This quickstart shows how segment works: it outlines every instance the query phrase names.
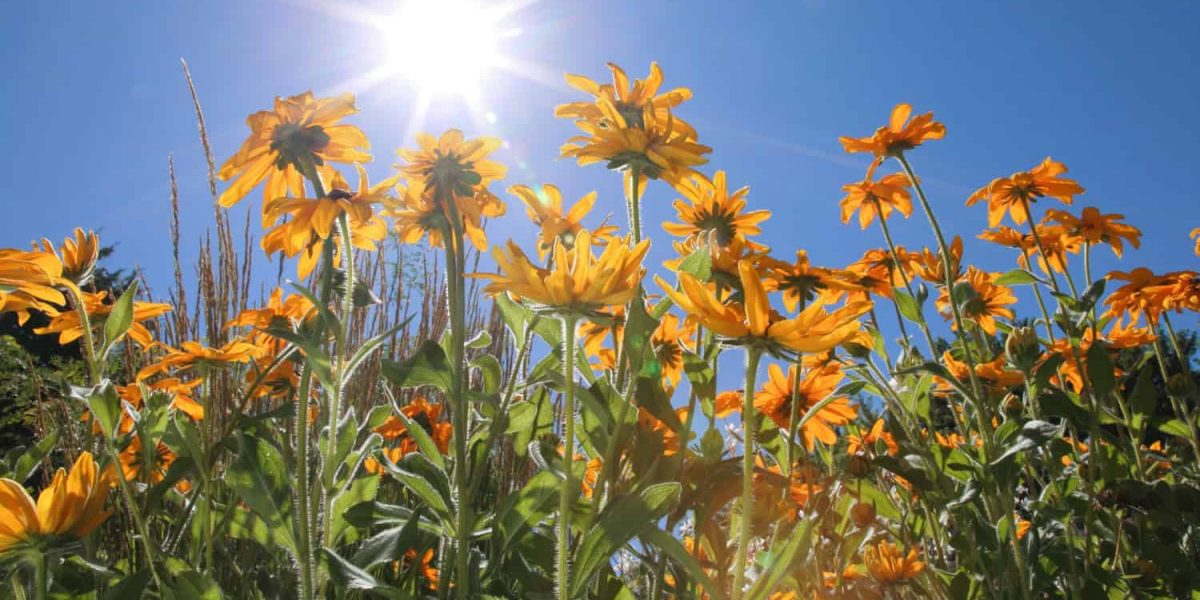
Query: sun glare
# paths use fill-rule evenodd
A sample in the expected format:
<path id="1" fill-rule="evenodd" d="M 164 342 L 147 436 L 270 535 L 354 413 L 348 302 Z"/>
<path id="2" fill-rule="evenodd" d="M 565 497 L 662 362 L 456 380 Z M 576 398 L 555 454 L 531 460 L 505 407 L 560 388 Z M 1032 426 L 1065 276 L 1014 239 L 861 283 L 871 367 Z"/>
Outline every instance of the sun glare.
<path id="1" fill-rule="evenodd" d="M 500 30 L 498 20 L 502 15 L 481 4 L 459 0 L 408 0 L 399 11 L 381 22 L 387 46 L 387 69 L 414 82 L 423 93 L 442 94 L 476 95 L 482 80 L 489 69 L 495 66 L 500 50 L 499 41 L 506 34 Z"/>

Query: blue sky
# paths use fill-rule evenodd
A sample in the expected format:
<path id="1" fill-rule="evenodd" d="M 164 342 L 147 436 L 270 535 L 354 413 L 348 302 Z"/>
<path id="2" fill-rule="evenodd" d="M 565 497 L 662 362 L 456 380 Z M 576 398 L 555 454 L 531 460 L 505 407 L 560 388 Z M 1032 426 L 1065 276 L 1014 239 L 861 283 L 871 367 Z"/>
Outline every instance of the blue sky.
<path id="1" fill-rule="evenodd" d="M 692 87 L 696 97 L 679 111 L 715 150 L 706 171 L 725 169 L 734 185 L 751 185 L 751 205 L 775 211 L 762 239 L 784 258 L 804 246 L 817 264 L 844 265 L 881 242 L 878 230 L 839 223 L 840 185 L 862 178 L 866 160 L 841 153 L 838 135 L 868 135 L 900 100 L 933 112 L 948 128 L 947 139 L 922 147 L 912 158 L 947 229 L 965 236 L 969 261 L 997 271 L 1013 268 L 1012 255 L 973 238 L 987 224 L 984 207 L 964 208 L 966 195 L 992 178 L 1032 167 L 1048 154 L 1066 163 L 1088 192 L 1076 202 L 1123 214 L 1146 233 L 1144 247 L 1119 262 L 1100 252 L 1096 271 L 1145 265 L 1162 270 L 1196 267 L 1187 231 L 1200 225 L 1194 169 L 1200 120 L 1195 117 L 1200 57 L 1200 4 L 1189 2 L 1096 2 L 1073 6 L 1041 2 L 826 2 L 541 2 L 524 7 L 504 20 L 521 33 L 503 40 L 500 50 L 536 76 L 529 78 L 494 70 L 483 82 L 483 110 L 475 114 L 454 96 L 437 99 L 426 117 L 425 130 L 462 127 L 468 135 L 495 134 L 511 142 L 497 157 L 511 167 L 503 187 L 515 183 L 557 183 L 571 201 L 594 189 L 601 193 L 597 211 L 624 220 L 619 178 L 598 166 L 581 169 L 556 155 L 574 127 L 552 116 L 553 106 L 580 97 L 561 80 L 565 71 L 603 78 L 607 60 L 642 78 L 653 59 L 665 70 L 667 85 Z M 373 176 L 388 175 L 396 147 L 413 145 L 409 123 L 417 89 L 400 77 L 358 90 L 346 86 L 384 60 L 381 32 L 346 17 L 348 6 L 385 13 L 389 3 L 242 2 L 146 2 L 139 5 L 33 2 L 8 6 L 0 31 L 0 136 L 10 153 L 0 165 L 0 189 L 9 217 L 0 221 L 0 246 L 24 246 L 38 236 L 60 239 L 76 224 L 101 230 L 105 241 L 117 244 L 116 264 L 138 264 L 161 294 L 169 280 L 167 155 L 174 153 L 182 193 L 185 255 L 194 255 L 195 241 L 212 222 L 203 162 L 179 58 L 186 57 L 197 80 L 218 162 L 234 152 L 246 134 L 245 115 L 268 106 L 275 94 L 355 92 L 362 112 L 353 119 L 374 141 Z M 654 224 L 670 219 L 673 192 L 660 183 L 648 191 L 644 221 L 655 240 L 654 265 L 671 255 L 668 239 Z M 513 198 L 509 213 L 488 231 L 493 241 L 513 236 L 532 249 L 531 229 Z M 894 225 L 898 242 L 912 248 L 933 243 L 920 214 Z M 260 192 L 233 211 L 240 222 L 248 205 L 258 216 Z M 446 32 L 443 44 L 456 44 L 454 32 Z"/>

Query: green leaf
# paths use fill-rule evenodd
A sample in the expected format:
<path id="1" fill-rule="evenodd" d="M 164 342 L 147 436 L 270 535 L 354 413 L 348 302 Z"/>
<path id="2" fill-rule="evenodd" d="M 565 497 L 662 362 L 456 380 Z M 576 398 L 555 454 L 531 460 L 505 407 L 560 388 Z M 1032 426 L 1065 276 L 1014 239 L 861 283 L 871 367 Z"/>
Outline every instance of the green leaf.
<path id="1" fill-rule="evenodd" d="M 385 457 L 383 463 L 391 475 L 416 495 L 435 512 L 447 530 L 453 529 L 453 520 L 450 507 L 452 504 L 450 486 L 447 474 L 421 453 L 412 453 L 405 456 L 397 463 L 393 463 Z"/>
<path id="2" fill-rule="evenodd" d="M 694 276 L 701 281 L 706 281 L 711 277 L 712 269 L 712 253 L 710 249 L 707 245 L 702 245 L 694 250 L 679 263 L 679 272 L 687 273 Z"/>
<path id="3" fill-rule="evenodd" d="M 31 447 L 26 450 L 14 463 L 10 472 L 4 475 L 18 482 L 23 482 L 29 479 L 41 465 L 43 460 L 55 446 L 59 438 L 59 431 L 52 431 L 47 435 L 41 438 Z"/>
<path id="4" fill-rule="evenodd" d="M 495 515 L 495 523 L 502 538 L 500 542 L 502 555 L 536 525 L 545 521 L 548 515 L 555 510 L 559 491 L 562 486 L 560 477 L 550 471 L 539 471 L 516 493 L 505 496 L 500 502 Z"/>
<path id="5" fill-rule="evenodd" d="M 1093 390 L 1099 398 L 1105 398 L 1115 389 L 1116 383 L 1114 372 L 1115 367 L 1105 344 L 1098 340 L 1087 349 L 1086 356 L 1086 367 Z"/>
<path id="6" fill-rule="evenodd" d="M 432 386 L 444 392 L 450 391 L 452 381 L 451 369 L 444 351 L 439 344 L 431 340 L 425 340 L 413 355 L 402 361 L 382 360 L 382 373 L 391 383 L 403 387 L 415 388 L 425 386 Z"/>
<path id="7" fill-rule="evenodd" d="M 414 513 L 404 524 L 387 529 L 372 536 L 363 542 L 353 557 L 353 563 L 364 568 L 369 568 L 375 565 L 392 561 L 403 555 L 405 551 L 417 545 L 419 532 L 419 513 Z"/>
<path id="8" fill-rule="evenodd" d="M 791 533 L 781 548 L 771 547 L 769 563 L 746 596 L 746 600 L 757 600 L 767 598 L 775 589 L 784 577 L 792 571 L 792 566 L 798 556 L 804 556 L 808 554 L 808 548 L 811 543 L 811 530 L 812 520 L 804 520 Z"/>
<path id="9" fill-rule="evenodd" d="M 1145 364 L 1138 374 L 1137 380 L 1129 398 L 1130 406 L 1135 415 L 1148 416 L 1154 414 L 1158 401 L 1158 393 L 1154 385 L 1152 377 L 1152 369 L 1149 364 Z"/>
<path id="10" fill-rule="evenodd" d="M 921 307 L 913 296 L 902 290 L 896 289 L 893 294 L 893 299 L 902 315 L 907 319 L 915 323 L 921 323 Z"/>
<path id="11" fill-rule="evenodd" d="M 170 558 L 165 563 L 169 575 L 163 583 L 162 598 L 169 600 L 220 600 L 223 596 L 219 586 L 209 577 L 193 569 L 180 559 Z"/>
<path id="12" fill-rule="evenodd" d="M 114 386 L 106 381 L 92 390 L 87 400 L 90 411 L 99 424 L 105 436 L 111 438 L 121 416 L 121 401 Z"/>
<path id="13" fill-rule="evenodd" d="M 1062 437 L 1062 426 L 1039 420 L 1032 420 L 1025 423 L 1016 438 L 1006 447 L 1004 452 L 999 457 L 992 461 L 991 465 L 998 466 L 1019 453 L 1042 446 L 1047 442 Z"/>
<path id="14" fill-rule="evenodd" d="M 397 325 L 369 339 L 362 343 L 347 362 L 345 366 L 341 369 L 340 374 L 343 383 L 347 383 L 353 374 L 366 360 L 374 351 L 381 347 L 384 342 L 397 332 L 406 327 L 413 317 L 410 316 Z"/>
<path id="15" fill-rule="evenodd" d="M 413 596 L 395 587 L 380 583 L 369 573 L 339 555 L 333 550 L 327 547 L 322 549 L 328 561 L 330 577 L 335 584 L 347 590 L 361 590 L 368 591 L 394 599 L 407 599 Z"/>
<path id="16" fill-rule="evenodd" d="M 104 323 L 104 354 L 123 337 L 133 324 L 134 310 L 134 300 L 138 287 L 138 281 L 134 279 L 113 305 Z"/>
<path id="17" fill-rule="evenodd" d="M 343 536 L 347 537 L 347 542 L 355 541 L 356 535 L 351 535 L 351 525 L 346 519 L 345 514 L 348 509 L 361 503 L 373 500 L 376 496 L 380 481 L 379 477 L 370 474 L 355 479 L 334 498 L 330 537 L 335 545 L 342 540 Z"/>
<path id="18" fill-rule="evenodd" d="M 400 411 L 395 415 L 405 427 L 410 437 L 416 444 L 420 452 L 437 467 L 444 471 L 447 467 L 444 456 L 424 427 Z"/>
<path id="19" fill-rule="evenodd" d="M 582 538 L 575 554 L 575 567 L 570 584 L 571 597 L 581 596 L 592 576 L 622 547 L 634 537 L 656 528 L 655 524 L 677 501 L 681 492 L 681 484 L 674 482 L 654 484 L 646 488 L 639 494 L 620 497 L 607 507 L 598 517 L 595 524 Z"/>
<path id="20" fill-rule="evenodd" d="M 296 546 L 292 528 L 290 510 L 293 475 L 289 472 L 279 451 L 269 443 L 252 436 L 243 434 L 240 438 L 240 449 L 236 459 L 227 470 L 225 480 L 237 493 L 238 499 L 263 519 L 272 538 L 295 554 Z"/>
<path id="21" fill-rule="evenodd" d="M 1163 433 L 1170 436 L 1189 437 L 1190 433 L 1187 423 L 1178 419 L 1172 419 L 1162 424 L 1157 428 Z"/>
<path id="22" fill-rule="evenodd" d="M 498 392 L 503 378 L 502 371 L 502 367 L 498 359 L 494 356 L 490 354 L 483 354 L 470 361 L 471 366 L 478 369 L 482 377 L 483 387 L 482 391 L 486 394 L 493 394 Z"/>
<path id="23" fill-rule="evenodd" d="M 1027 270 L 1023 269 L 1015 269 L 1001 275 L 994 281 L 998 285 L 1003 285 L 1008 286 L 1029 284 L 1036 283 L 1040 281 L 1034 274 Z"/>

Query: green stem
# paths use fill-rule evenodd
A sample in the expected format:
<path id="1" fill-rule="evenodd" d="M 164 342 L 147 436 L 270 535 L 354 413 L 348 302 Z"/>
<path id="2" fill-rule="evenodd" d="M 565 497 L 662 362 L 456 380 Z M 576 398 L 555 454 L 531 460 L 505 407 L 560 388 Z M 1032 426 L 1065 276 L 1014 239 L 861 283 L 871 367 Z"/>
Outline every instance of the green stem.
<path id="1" fill-rule="evenodd" d="M 641 167 L 635 164 L 631 169 L 632 188 L 628 193 L 627 207 L 629 214 L 630 230 L 633 237 L 632 241 L 635 245 L 640 242 L 642 238 L 640 212 L 641 192 L 640 187 Z"/>
<path id="2" fill-rule="evenodd" d="M 331 393 L 327 419 L 328 443 L 326 447 L 324 488 L 332 485 L 339 465 L 333 464 L 332 459 L 338 445 L 338 431 L 347 380 L 342 372 L 350 358 L 349 336 L 353 314 L 353 292 L 356 280 L 352 234 L 348 214 L 344 212 L 338 217 L 338 226 L 341 248 L 341 255 L 345 276 L 342 298 L 342 305 L 337 363 L 337 380 Z M 323 513 L 324 517 L 323 539 L 325 546 L 332 546 L 334 495 L 323 491 L 324 501 Z"/>
<path id="3" fill-rule="evenodd" d="M 894 268 L 898 271 L 905 286 L 906 292 L 916 301 L 916 295 L 910 279 L 902 265 L 886 221 L 883 217 L 882 208 L 878 199 L 873 197 L 882 231 L 894 264 Z M 936 348 L 922 309 L 917 312 L 920 318 L 918 323 L 929 348 L 931 361 L 936 359 Z M 904 327 L 903 318 L 900 318 L 900 325 L 903 334 Z"/>
<path id="4" fill-rule="evenodd" d="M 753 476 L 755 452 L 754 444 L 756 425 L 753 402 L 757 371 L 761 355 L 761 349 L 751 346 L 746 351 L 745 385 L 743 391 L 742 421 L 743 429 L 743 473 L 740 524 L 737 549 L 735 559 L 733 588 L 730 596 L 732 600 L 741 600 L 743 592 L 747 556 L 751 534 L 753 495 Z"/>
<path id="5" fill-rule="evenodd" d="M 1196 423 L 1191 419 L 1177 394 L 1171 390 L 1170 377 L 1162 346 L 1157 336 L 1153 339 L 1153 346 L 1162 379 L 1172 406 L 1177 418 L 1184 421 L 1189 431 L 1189 442 L 1193 450 L 1197 463 L 1200 464 L 1200 433 L 1197 429 Z"/>
<path id="6" fill-rule="evenodd" d="M 565 314 L 562 318 L 564 344 L 563 352 L 564 404 L 564 426 L 563 459 L 564 482 L 560 497 L 557 531 L 557 556 L 556 567 L 557 595 L 559 600 L 570 600 L 570 534 L 571 506 L 574 501 L 577 489 L 573 480 L 575 439 L 575 405 L 574 390 L 575 336 L 576 316 Z"/>
<path id="7" fill-rule="evenodd" d="M 295 495 L 297 515 L 296 522 L 297 534 L 299 581 L 302 600 L 309 600 L 313 598 L 313 560 L 310 512 L 311 512 L 311 495 L 309 469 L 309 458 L 311 450 L 310 429 L 307 418 L 311 391 L 312 373 L 307 360 L 301 364 L 294 420 L 294 433 L 296 448 L 296 466 L 297 488 Z"/>
<path id="8" fill-rule="evenodd" d="M 34 569 L 35 573 L 34 586 L 34 598 L 37 600 L 46 600 L 48 592 L 47 560 L 45 554 L 39 551 L 34 559 Z"/>

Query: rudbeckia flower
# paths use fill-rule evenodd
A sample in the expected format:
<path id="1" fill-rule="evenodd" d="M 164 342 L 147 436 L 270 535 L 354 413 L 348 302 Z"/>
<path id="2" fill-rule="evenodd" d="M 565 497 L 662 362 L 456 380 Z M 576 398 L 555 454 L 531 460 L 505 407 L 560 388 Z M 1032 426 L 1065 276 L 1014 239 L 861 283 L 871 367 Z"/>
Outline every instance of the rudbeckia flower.
<path id="1" fill-rule="evenodd" d="M 441 418 L 443 405 L 435 402 L 431 403 L 425 397 L 417 396 L 400 409 L 401 413 L 422 427 L 434 442 L 439 451 L 443 453 L 447 452 L 453 435 L 451 423 L 445 421 Z M 397 416 L 389 416 L 385 422 L 373 430 L 393 445 L 383 448 L 382 452 L 387 459 L 394 463 L 409 454 L 419 450 L 416 442 L 412 440 L 404 423 Z M 380 474 L 384 472 L 382 465 L 374 457 L 368 457 L 364 462 L 364 467 L 369 473 Z"/>
<path id="2" fill-rule="evenodd" d="M 680 237 L 709 236 L 718 246 L 727 246 L 736 236 L 745 238 L 762 233 L 759 224 L 768 219 L 771 214 L 768 210 L 745 211 L 749 187 L 742 187 L 732 192 L 728 191 L 726 173 L 718 170 L 711 180 L 699 173 L 676 183 L 675 188 L 686 200 L 676 200 L 673 205 L 681 223 L 663 222 L 663 229 L 669 234 Z"/>
<path id="3" fill-rule="evenodd" d="M 175 453 L 164 443 L 160 441 L 152 453 L 151 458 L 152 462 L 147 465 L 147 458 L 140 437 L 135 435 L 118 457 L 124 477 L 128 481 L 142 481 L 143 476 L 146 483 L 156 484 L 162 481 L 171 465 L 176 459 Z M 185 493 L 191 489 L 190 483 L 185 480 L 180 482 L 175 486 L 180 492 Z"/>
<path id="4" fill-rule="evenodd" d="M 1055 198 L 1066 204 L 1071 204 L 1075 195 L 1083 194 L 1084 190 L 1076 181 L 1060 176 L 1068 171 L 1066 166 L 1047 157 L 1044 161 L 1029 171 L 1019 172 L 1007 177 L 997 178 L 971 195 L 966 202 L 966 206 L 971 206 L 982 200 L 987 200 L 989 227 L 998 227 L 1006 214 L 1010 214 L 1014 223 L 1020 225 L 1029 220 L 1030 216 L 1026 209 L 1026 203 L 1031 204 L 1043 197 Z"/>
<path id="5" fill-rule="evenodd" d="M 315 99 L 311 91 L 284 99 L 277 96 L 273 110 L 256 112 L 246 119 L 251 132 L 238 151 L 222 165 L 218 175 L 222 180 L 236 179 L 221 195 L 219 201 L 223 207 L 232 207 L 256 186 L 265 180 L 264 201 L 303 193 L 304 177 L 300 166 L 310 164 L 319 170 L 330 162 L 350 164 L 371 161 L 371 156 L 362 151 L 370 147 L 365 134 L 355 126 L 338 123 L 342 118 L 358 112 L 352 95 L 346 94 L 331 98 Z"/>
<path id="6" fill-rule="evenodd" d="M 538 190 L 525 185 L 514 185 L 507 190 L 520 198 L 526 207 L 528 218 L 540 228 L 538 250 L 539 259 L 544 260 L 546 255 L 553 247 L 556 242 L 564 244 L 568 250 L 573 248 L 576 238 L 583 229 L 582 220 L 590 212 L 596 201 L 596 192 L 590 192 L 578 201 L 564 213 L 562 195 L 558 187 L 550 184 L 545 184 Z M 593 244 L 602 244 L 617 231 L 617 227 L 612 225 L 605 225 L 591 230 Z"/>
<path id="7" fill-rule="evenodd" d="M 945 269 L 940 249 L 936 253 L 928 248 L 924 248 L 921 253 L 913 255 L 913 269 L 919 277 L 935 285 L 941 285 L 946 282 Z M 950 245 L 950 257 L 949 262 L 952 270 L 951 281 L 957 281 L 962 275 L 961 265 L 963 252 L 963 243 L 960 236 L 955 236 Z"/>
<path id="8" fill-rule="evenodd" d="M 18 323 L 23 325 L 28 319 L 31 311 L 35 310 L 50 316 L 57 315 L 59 307 L 66 304 L 66 297 L 55 287 L 66 282 L 62 277 L 62 263 L 53 253 L 34 251 L 24 251 L 13 249 L 0 249 L 0 312 L 13 312 L 17 314 Z"/>
<path id="9" fill-rule="evenodd" d="M 809 353 L 825 351 L 854 339 L 863 331 L 857 317 L 869 310 L 869 303 L 853 302 L 832 313 L 827 313 L 821 303 L 814 303 L 792 319 L 785 319 L 771 309 L 760 274 L 749 261 L 742 261 L 738 266 L 745 302 L 723 302 L 714 289 L 686 272 L 679 273 L 681 291 L 677 291 L 660 278 L 655 279 L 670 298 L 687 313 L 690 318 L 722 338 L 725 343 L 737 345 L 763 345 L 773 351 L 786 350 Z"/>
<path id="10" fill-rule="evenodd" d="M 889 156 L 895 156 L 902 152 L 916 147 L 929 140 L 943 139 L 946 130 L 943 124 L 933 120 L 933 113 L 929 112 L 909 120 L 912 113 L 912 106 L 906 103 L 900 103 L 893 108 L 888 125 L 877 129 L 873 136 L 861 138 L 839 137 L 844 149 L 848 153 L 868 152 L 874 154 L 878 162 Z"/>
<path id="11" fill-rule="evenodd" d="M 506 292 L 513 296 L 553 310 L 587 314 L 607 306 L 627 303 L 636 293 L 645 270 L 642 266 L 642 261 L 649 247 L 649 240 L 644 240 L 631 248 L 627 239 L 611 238 L 598 258 L 592 254 L 591 234 L 585 230 L 580 232 L 574 248 L 569 251 L 561 245 L 555 247 L 552 269 L 535 266 L 517 245 L 510 240 L 505 248 L 496 248 L 493 253 L 500 274 L 476 274 L 491 281 L 483 291 L 493 295 Z"/>
<path id="12" fill-rule="evenodd" d="M 367 251 L 374 251 L 378 242 L 383 240 L 387 231 L 386 223 L 374 213 L 374 205 L 390 201 L 389 190 L 395 187 L 398 177 L 391 178 L 371 187 L 362 165 L 355 164 L 359 179 L 358 190 L 353 193 L 338 173 L 334 176 L 330 191 L 325 197 L 317 199 L 284 197 L 276 198 L 265 203 L 263 209 L 263 227 L 273 227 L 265 233 L 261 243 L 263 250 L 269 255 L 279 252 L 290 258 L 302 254 L 297 267 L 300 279 L 306 279 L 319 261 L 322 241 L 336 235 L 336 223 L 342 214 L 347 214 L 351 233 L 352 246 Z M 335 264 L 340 264 L 341 244 L 335 245 Z"/>
<path id="13" fill-rule="evenodd" d="M 885 430 L 885 420 L 879 417 L 869 429 L 861 433 L 851 433 L 846 436 L 847 444 L 846 453 L 850 456 L 858 455 L 869 451 L 873 453 L 878 441 L 883 442 L 889 455 L 897 455 L 899 447 L 893 436 Z"/>
<path id="14" fill-rule="evenodd" d="M 754 407 L 772 419 L 776 426 L 785 430 L 790 427 L 794 388 L 796 392 L 795 398 L 799 403 L 798 415 L 804 416 L 811 407 L 834 394 L 844 375 L 840 366 L 836 364 L 806 372 L 797 385 L 795 366 L 790 367 L 786 375 L 778 364 L 772 363 L 768 369 L 768 378 L 754 397 Z M 829 446 L 837 442 L 836 428 L 846 425 L 857 416 L 857 410 L 848 397 L 837 397 L 824 406 L 800 428 L 799 432 L 806 448 L 811 451 L 817 440 Z"/>
<path id="15" fill-rule="evenodd" d="M 1065 211 L 1052 209 L 1047 212 L 1044 221 L 1055 221 L 1065 228 L 1067 234 L 1081 239 L 1093 245 L 1103 243 L 1108 244 L 1116 256 L 1123 256 L 1123 242 L 1128 241 L 1135 249 L 1140 247 L 1141 232 L 1133 226 L 1117 222 L 1125 218 L 1120 214 L 1102 214 L 1096 207 L 1085 207 L 1078 218 Z"/>
<path id="16" fill-rule="evenodd" d="M 57 248 L 47 239 L 43 238 L 35 249 L 55 255 L 62 264 L 63 277 L 78 286 L 86 285 L 93 276 L 100 249 L 98 235 L 92 231 L 86 231 L 78 227 L 73 230 L 72 236 L 64 239 L 62 245 Z"/>
<path id="17" fill-rule="evenodd" d="M 433 195 L 448 194 L 438 199 L 445 201 L 449 195 L 471 197 L 494 181 L 503 178 L 506 173 L 505 166 L 486 158 L 502 144 L 498 138 L 484 137 L 466 140 L 459 129 L 449 129 L 437 138 L 427 133 L 417 134 L 418 150 L 400 149 L 397 153 L 404 163 L 395 165 L 410 182 L 421 182 Z"/>
<path id="18" fill-rule="evenodd" d="M 201 379 L 194 379 L 186 382 L 178 378 L 172 377 L 158 380 L 152 383 L 142 383 L 116 387 L 119 396 L 123 401 L 127 402 L 135 409 L 140 409 L 144 404 L 143 385 L 145 390 L 151 393 L 159 392 L 169 394 L 172 398 L 171 406 L 184 413 L 194 420 L 201 420 L 204 416 L 204 407 L 193 399 L 193 391 L 205 382 Z M 127 432 L 129 428 L 120 427 L 118 431 Z M 122 420 L 126 419 L 129 415 L 123 415 Z"/>
<path id="19" fill-rule="evenodd" d="M 698 143 L 683 130 L 676 127 L 674 117 L 669 113 L 664 117 L 658 117 L 653 109 L 646 107 L 642 116 L 642 127 L 632 126 L 611 102 L 602 99 L 597 103 L 604 116 L 605 122 L 612 125 L 599 125 L 585 120 L 576 123 L 586 135 L 573 137 L 560 149 L 563 158 L 575 158 L 580 166 L 605 161 L 611 169 L 622 169 L 626 171 L 626 189 L 633 189 L 632 172 L 634 166 L 639 172 L 639 190 L 647 179 L 661 179 L 673 183 L 695 174 L 694 167 L 708 163 L 705 155 L 711 152 L 711 148 Z"/>
<path id="20" fill-rule="evenodd" d="M 867 570 L 878 583 L 885 585 L 890 585 L 904 583 L 914 578 L 924 570 L 925 564 L 918 559 L 918 555 L 916 549 L 910 549 L 906 554 L 895 545 L 885 540 L 881 540 L 878 544 L 870 547 L 865 551 L 864 557 Z"/>
<path id="21" fill-rule="evenodd" d="M 869 178 L 861 182 L 844 185 L 842 189 L 848 194 L 840 201 L 842 223 L 847 223 L 857 211 L 860 227 L 865 230 L 878 215 L 881 220 L 886 220 L 894 210 L 908 218 L 912 213 L 912 197 L 909 191 L 910 183 L 906 175 L 902 173 L 895 173 L 886 176 L 878 181 L 873 181 Z"/>
<path id="22" fill-rule="evenodd" d="M 144 367 L 137 373 L 136 380 L 142 381 L 156 374 L 173 370 L 177 373 L 196 368 L 218 367 L 231 363 L 247 363 L 263 354 L 263 349 L 256 345 L 241 339 L 234 339 L 220 348 L 210 348 L 193 341 L 184 341 L 179 349 L 167 348 L 167 354 L 157 362 Z"/>
<path id="23" fill-rule="evenodd" d="M 806 305 L 827 290 L 835 290 L 839 292 L 850 291 L 856 287 L 849 280 L 849 274 L 831 269 L 812 266 L 805 250 L 797 250 L 795 262 L 789 263 L 769 258 L 763 260 L 765 289 L 769 291 L 779 291 L 783 293 L 783 301 L 788 311 L 795 312 L 802 302 Z"/>
<path id="24" fill-rule="evenodd" d="M 151 333 L 145 324 L 173 310 L 170 304 L 135 301 L 133 305 L 133 322 L 127 333 L 128 338 L 144 349 L 152 345 L 154 341 Z M 34 329 L 35 333 L 43 335 L 58 334 L 58 344 L 67 345 L 83 336 L 83 328 L 79 315 L 75 310 L 62 312 L 52 317 L 46 326 Z M 95 292 L 80 292 L 92 329 L 98 329 L 103 327 L 105 320 L 112 310 L 114 304 L 108 291 Z"/>
<path id="25" fill-rule="evenodd" d="M 651 62 L 649 75 L 646 80 L 635 79 L 631 85 L 625 71 L 613 63 L 607 64 L 612 74 L 612 84 L 600 84 L 589 78 L 580 75 L 566 74 L 567 84 L 594 97 L 593 101 L 568 103 L 556 107 L 554 116 L 593 123 L 599 126 L 616 126 L 605 120 L 604 112 L 597 106 L 602 99 L 611 104 L 630 121 L 639 121 L 645 108 L 650 107 L 660 119 L 665 119 L 672 110 L 693 96 L 688 88 L 676 88 L 660 94 L 664 74 L 656 62 Z M 687 137 L 696 138 L 696 132 L 683 121 L 676 119 L 675 124 L 679 131 Z"/>
<path id="26" fill-rule="evenodd" d="M 1015 314 L 1008 306 L 1017 303 L 1011 288 L 994 283 L 999 274 L 982 271 L 971 266 L 959 286 L 966 284 L 970 289 L 969 297 L 963 299 L 959 307 L 963 317 L 974 321 L 982 330 L 990 335 L 994 335 L 996 330 L 995 318 L 1013 319 Z M 943 288 L 936 302 L 938 310 L 947 318 L 951 316 L 950 295 L 947 289 Z"/>
<path id="27" fill-rule="evenodd" d="M 100 472 L 90 452 L 82 452 L 68 473 L 61 468 L 55 473 L 50 484 L 39 495 L 36 503 L 20 483 L 6 478 L 0 480 L 0 556 L 19 546 L 53 542 L 55 538 L 79 539 L 87 536 L 108 518 L 112 512 L 103 509 L 110 489 L 115 484 L 115 472 L 111 467 Z"/>

